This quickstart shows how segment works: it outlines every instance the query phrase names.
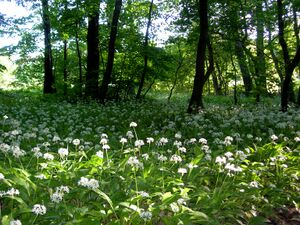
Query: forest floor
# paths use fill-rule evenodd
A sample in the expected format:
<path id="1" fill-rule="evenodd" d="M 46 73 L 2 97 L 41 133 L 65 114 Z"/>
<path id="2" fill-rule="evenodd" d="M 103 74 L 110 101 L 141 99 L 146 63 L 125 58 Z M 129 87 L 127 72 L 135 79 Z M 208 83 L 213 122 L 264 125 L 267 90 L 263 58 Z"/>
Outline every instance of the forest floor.
<path id="1" fill-rule="evenodd" d="M 54 97 L 28 93 L 5 92 L 0 94 L 0 186 L 1 224 L 8 225 L 18 219 L 24 224 L 87 224 L 91 225 L 108 224 L 134 224 L 235 225 L 300 225 L 300 202 L 300 108 L 292 107 L 285 113 L 281 113 L 278 99 L 269 98 L 256 105 L 252 100 L 242 99 L 239 105 L 232 105 L 232 97 L 205 97 L 206 109 L 192 115 L 186 113 L 188 99 L 178 95 L 168 103 L 164 95 L 142 101 L 108 102 L 105 106 L 94 102 L 76 101 L 71 103 L 61 97 Z"/>

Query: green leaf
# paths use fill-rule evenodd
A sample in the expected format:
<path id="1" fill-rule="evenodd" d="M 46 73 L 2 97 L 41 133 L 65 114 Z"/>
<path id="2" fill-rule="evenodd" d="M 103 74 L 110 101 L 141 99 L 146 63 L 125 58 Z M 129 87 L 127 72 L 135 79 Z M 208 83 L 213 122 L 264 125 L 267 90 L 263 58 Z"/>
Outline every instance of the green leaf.
<path id="1" fill-rule="evenodd" d="M 111 208 L 114 210 L 113 203 L 111 199 L 110 199 L 108 195 L 105 194 L 105 193 L 98 189 L 93 190 L 102 198 L 107 201 Z"/>
<path id="2" fill-rule="evenodd" d="M 7 215 L 3 216 L 3 217 L 1 221 L 1 224 L 4 225 L 10 225 L 10 220 L 11 220 L 9 216 Z"/>

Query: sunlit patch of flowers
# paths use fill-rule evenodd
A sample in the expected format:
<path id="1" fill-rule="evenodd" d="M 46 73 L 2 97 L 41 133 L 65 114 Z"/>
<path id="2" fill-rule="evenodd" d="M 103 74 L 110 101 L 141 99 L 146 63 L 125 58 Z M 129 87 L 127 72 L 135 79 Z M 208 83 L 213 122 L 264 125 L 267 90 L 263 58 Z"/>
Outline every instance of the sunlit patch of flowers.
<path id="1" fill-rule="evenodd" d="M 136 224 L 248 224 L 258 215 L 262 217 L 273 209 L 285 205 L 299 207 L 300 175 L 299 161 L 300 123 L 299 110 L 291 108 L 287 114 L 280 113 L 275 106 L 232 107 L 212 105 L 195 115 L 185 114 L 185 103 L 171 104 L 147 102 L 108 103 L 104 106 L 94 102 L 73 104 L 54 101 L 27 100 L 21 97 L 13 100 L 14 104 L 0 103 L 0 194 L 2 223 L 11 225 L 28 224 L 99 224 L 103 223 Z"/>

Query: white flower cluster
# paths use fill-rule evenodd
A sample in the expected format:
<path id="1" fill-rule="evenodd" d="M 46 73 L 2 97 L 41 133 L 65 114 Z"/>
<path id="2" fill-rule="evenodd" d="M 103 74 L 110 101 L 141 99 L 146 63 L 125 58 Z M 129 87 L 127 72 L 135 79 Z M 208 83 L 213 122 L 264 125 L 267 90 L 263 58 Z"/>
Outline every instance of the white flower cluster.
<path id="1" fill-rule="evenodd" d="M 173 162 L 177 163 L 182 162 L 182 160 L 181 156 L 175 154 L 171 156 L 170 161 Z"/>
<path id="2" fill-rule="evenodd" d="M 68 156 L 69 152 L 67 148 L 60 148 L 58 149 L 58 153 L 62 159 L 63 158 L 64 158 Z"/>
<path id="3" fill-rule="evenodd" d="M 144 220 L 145 221 L 150 221 L 152 217 L 152 213 L 149 211 L 144 211 L 140 213 L 140 218 Z"/>
<path id="4" fill-rule="evenodd" d="M 86 187 L 90 189 L 95 189 L 99 188 L 99 182 L 96 180 L 92 178 L 93 179 L 84 178 L 86 177 L 80 177 L 82 178 L 78 181 L 78 185 L 81 186 Z"/>
<path id="5" fill-rule="evenodd" d="M 61 202 L 63 198 L 65 193 L 69 193 L 69 187 L 67 186 L 59 186 L 61 187 L 57 187 L 56 190 L 50 197 L 53 202 L 57 203 Z"/>
<path id="6" fill-rule="evenodd" d="M 139 161 L 137 157 L 136 156 L 132 156 L 127 160 L 127 164 L 137 169 L 141 168 L 142 170 L 143 168 L 143 163 Z"/>
<path id="7" fill-rule="evenodd" d="M 22 225 L 21 221 L 19 220 L 11 220 L 9 224 L 10 225 Z"/>
<path id="8" fill-rule="evenodd" d="M 0 197 L 1 195 L 4 196 L 4 195 L 11 196 L 16 196 L 20 194 L 19 190 L 14 188 L 13 188 L 9 189 L 9 190 L 5 192 L 1 192 Z"/>
<path id="9" fill-rule="evenodd" d="M 39 204 L 35 204 L 32 209 L 32 212 L 37 215 L 42 215 L 46 214 L 47 209 L 46 208 L 44 205 Z"/>

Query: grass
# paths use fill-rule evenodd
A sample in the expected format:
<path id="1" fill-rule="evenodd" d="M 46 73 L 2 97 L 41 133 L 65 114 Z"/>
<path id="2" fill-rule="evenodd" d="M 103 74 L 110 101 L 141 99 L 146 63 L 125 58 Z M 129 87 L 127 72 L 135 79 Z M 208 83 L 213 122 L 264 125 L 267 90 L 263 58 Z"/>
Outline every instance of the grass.
<path id="1" fill-rule="evenodd" d="M 134 102 L 108 103 L 104 106 L 94 102 L 73 104 L 53 98 L 21 93 L 2 93 L 0 103 L 0 186 L 1 218 L 2 224 L 83 224 L 205 224 L 213 225 L 250 224 L 260 224 L 273 213 L 275 208 L 290 207 L 299 207 L 299 188 L 300 116 L 298 109 L 292 108 L 285 114 L 279 111 L 278 100 L 266 100 L 261 104 L 248 103 L 246 99 L 238 106 L 231 105 L 228 98 L 207 97 L 205 101 L 208 109 L 195 115 L 186 115 L 187 99 L 176 95 L 169 105 L 164 98 Z"/>

